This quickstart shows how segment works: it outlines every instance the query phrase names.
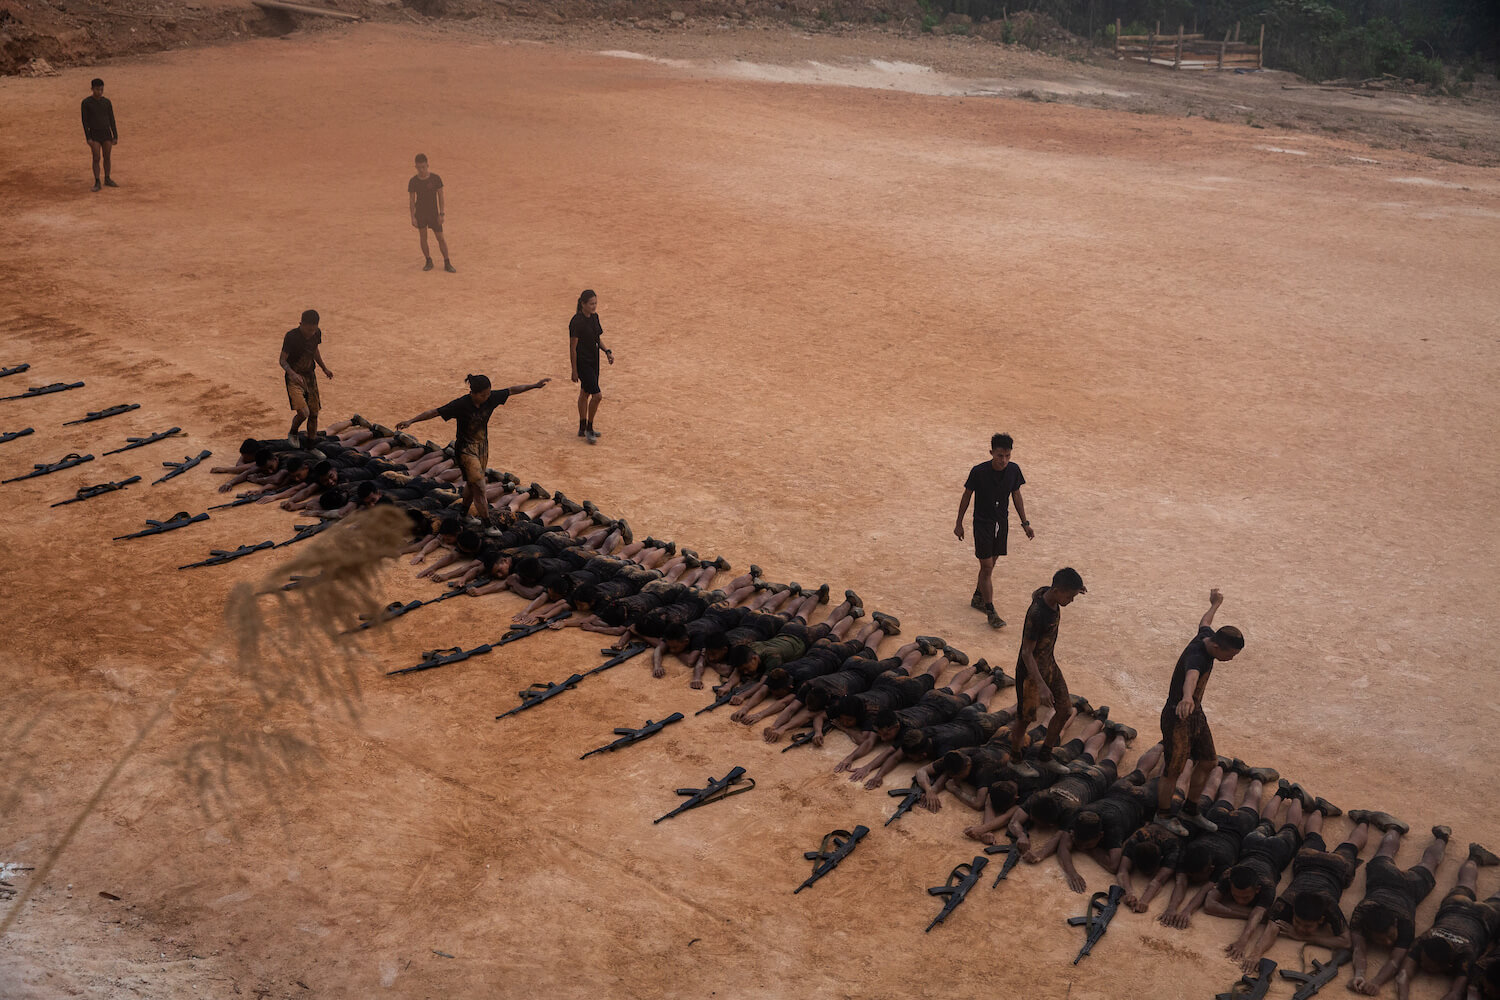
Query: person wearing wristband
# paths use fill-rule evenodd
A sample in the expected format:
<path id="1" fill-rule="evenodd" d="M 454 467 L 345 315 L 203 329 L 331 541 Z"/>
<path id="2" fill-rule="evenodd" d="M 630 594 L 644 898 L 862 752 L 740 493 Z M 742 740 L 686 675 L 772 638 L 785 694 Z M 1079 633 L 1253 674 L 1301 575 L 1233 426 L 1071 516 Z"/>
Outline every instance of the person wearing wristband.
<path id="1" fill-rule="evenodd" d="M 425 261 L 423 270 L 432 270 L 434 266 L 429 247 L 427 231 L 431 229 L 435 235 L 444 261 L 444 270 L 449 273 L 456 273 L 456 269 L 451 263 L 443 229 L 445 206 L 442 178 L 431 171 L 427 156 L 421 152 L 415 156 L 416 174 L 408 182 L 409 206 L 412 227 L 419 229 L 419 242 Z"/>
<path id="2" fill-rule="evenodd" d="M 990 449 L 991 459 L 972 468 L 966 482 L 954 530 L 955 536 L 962 541 L 965 537 L 964 518 L 972 499 L 974 503 L 973 527 L 975 556 L 979 561 L 978 579 L 970 607 L 986 612 L 989 626 L 998 629 L 1007 624 L 994 609 L 992 575 L 997 558 L 1007 554 L 1008 508 L 1013 503 L 1027 538 L 1034 539 L 1034 532 L 1026 515 L 1020 490 L 1025 480 L 1018 466 L 1010 461 L 1014 441 L 1009 434 L 1000 433 L 992 436 Z"/>
<path id="3" fill-rule="evenodd" d="M 577 436 L 584 438 L 592 446 L 601 435 L 594 427 L 594 421 L 602 396 L 599 383 L 601 350 L 610 365 L 614 363 L 613 352 L 602 343 L 602 329 L 597 311 L 598 305 L 596 292 L 585 289 L 578 297 L 575 313 L 569 325 L 571 381 L 579 385 L 579 393 L 577 403 L 579 423 Z"/>

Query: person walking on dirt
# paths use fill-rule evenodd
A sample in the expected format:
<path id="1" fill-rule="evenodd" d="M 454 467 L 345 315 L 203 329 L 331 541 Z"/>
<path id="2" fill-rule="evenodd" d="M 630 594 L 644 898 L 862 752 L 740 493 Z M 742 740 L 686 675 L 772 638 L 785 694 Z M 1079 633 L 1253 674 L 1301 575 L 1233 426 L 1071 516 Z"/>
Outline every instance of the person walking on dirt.
<path id="1" fill-rule="evenodd" d="M 1035 537 L 1026 515 L 1020 489 L 1025 480 L 1018 466 L 1010 461 L 1013 445 L 1012 436 L 1002 433 L 991 436 L 991 460 L 972 467 L 966 482 L 954 530 L 957 539 L 964 540 L 964 518 L 972 499 L 974 503 L 973 527 L 975 556 L 979 561 L 978 579 L 970 607 L 984 611 L 992 628 L 1003 628 L 1006 623 L 994 609 L 992 576 L 996 559 L 1007 554 L 1008 507 L 1013 502 L 1027 539 Z"/>
<path id="2" fill-rule="evenodd" d="M 1231 661 L 1244 647 L 1245 641 L 1241 631 L 1230 625 L 1213 630 L 1212 623 L 1224 597 L 1217 588 L 1210 591 L 1210 607 L 1201 618 L 1197 634 L 1180 655 L 1171 678 L 1168 697 L 1160 717 L 1162 739 L 1167 755 L 1155 822 L 1179 836 L 1187 836 L 1187 828 L 1172 816 L 1172 790 L 1190 757 L 1194 764 L 1187 795 L 1182 807 L 1183 820 L 1210 832 L 1214 825 L 1199 815 L 1198 800 L 1209 774 L 1217 764 L 1217 753 L 1209 725 L 1202 708 L 1202 698 L 1215 663 Z"/>
<path id="3" fill-rule="evenodd" d="M 101 191 L 100 172 L 102 158 L 103 174 L 103 186 L 118 187 L 111 177 L 111 149 L 118 141 L 118 132 L 111 102 L 103 96 L 104 81 L 95 77 L 91 82 L 92 95 L 84 98 L 81 104 L 81 115 L 85 138 L 91 150 L 94 180 L 93 191 Z"/>
<path id="4" fill-rule="evenodd" d="M 322 332 L 319 325 L 320 317 L 316 310 L 308 309 L 302 313 L 299 325 L 285 333 L 278 363 L 285 373 L 285 384 L 289 404 L 294 414 L 287 439 L 295 445 L 298 428 L 306 421 L 307 428 L 305 438 L 309 444 L 316 438 L 320 399 L 315 368 L 321 368 L 327 378 L 332 380 L 333 374 L 321 357 Z"/>
<path id="5" fill-rule="evenodd" d="M 1080 574 L 1071 567 L 1064 567 L 1054 574 L 1050 585 L 1035 589 L 1023 623 L 1022 639 L 1015 670 L 1017 703 L 1016 724 L 1012 729 L 1012 757 L 1020 759 L 1027 730 L 1043 706 L 1052 709 L 1054 714 L 1046 730 L 1041 751 L 1044 757 L 1058 742 L 1069 715 L 1067 708 L 1072 701 L 1065 678 L 1055 658 L 1055 650 L 1061 610 L 1087 591 Z"/>
<path id="6" fill-rule="evenodd" d="M 593 290 L 585 290 L 579 295 L 574 316 L 569 325 L 571 381 L 579 385 L 579 393 L 577 403 L 579 419 L 578 436 L 585 438 L 588 444 L 595 444 L 601 435 L 594 427 L 594 421 L 602 396 L 599 383 L 601 350 L 611 366 L 614 362 L 613 353 L 602 342 L 602 329 L 597 312 L 597 296 Z"/>
<path id="7" fill-rule="evenodd" d="M 430 170 L 428 159 L 424 153 L 418 153 L 415 158 L 416 175 L 408 181 L 409 207 L 412 227 L 419 229 L 419 244 L 425 260 L 423 271 L 431 271 L 434 267 L 429 247 L 428 230 L 433 232 L 444 260 L 444 271 L 450 273 L 456 273 L 456 269 L 451 263 L 443 229 L 445 206 L 442 178 Z"/>
<path id="8" fill-rule="evenodd" d="M 485 487 L 486 468 L 488 459 L 488 422 L 494 410 L 505 403 L 511 396 L 544 387 L 551 379 L 545 378 L 533 383 L 515 385 L 505 389 L 493 390 L 488 376 L 471 374 L 466 377 L 469 392 L 439 407 L 429 409 L 395 426 L 399 432 L 412 424 L 438 417 L 456 422 L 455 448 L 465 483 L 464 508 L 472 505 L 478 517 L 487 521 L 489 508 Z"/>

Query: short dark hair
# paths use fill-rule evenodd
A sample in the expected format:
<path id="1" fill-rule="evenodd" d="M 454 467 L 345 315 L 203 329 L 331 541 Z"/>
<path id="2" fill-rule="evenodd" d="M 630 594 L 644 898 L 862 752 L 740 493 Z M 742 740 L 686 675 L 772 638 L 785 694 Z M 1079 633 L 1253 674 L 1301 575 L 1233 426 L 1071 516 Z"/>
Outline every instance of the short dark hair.
<path id="1" fill-rule="evenodd" d="M 1242 651 L 1246 643 L 1242 632 L 1234 626 L 1222 626 L 1214 632 L 1213 637 L 1214 642 L 1223 647 Z"/>
<path id="2" fill-rule="evenodd" d="M 689 638 L 687 630 L 684 624 L 680 622 L 669 622 L 662 631 L 662 638 L 667 641 L 684 641 Z"/>
<path id="3" fill-rule="evenodd" d="M 713 650 L 726 649 L 730 646 L 727 634 L 722 631 L 717 631 L 707 636 L 704 643 L 705 649 Z"/>
<path id="4" fill-rule="evenodd" d="M 460 516 L 449 514 L 440 518 L 435 528 L 434 533 L 440 535 L 457 535 L 462 529 L 462 522 Z"/>
<path id="5" fill-rule="evenodd" d="M 1213 854 L 1208 844 L 1195 840 L 1184 849 L 1182 863 L 1184 872 L 1191 875 L 1201 872 L 1211 867 L 1213 860 Z"/>
<path id="6" fill-rule="evenodd" d="M 789 692 L 791 687 L 791 676 L 783 667 L 777 667 L 767 673 L 764 680 L 770 692 L 774 694 L 781 692 Z"/>
<path id="7" fill-rule="evenodd" d="M 1143 839 L 1131 843 L 1126 849 L 1125 853 L 1129 858 L 1134 868 L 1142 874 L 1153 877 L 1160 868 L 1162 859 L 1160 845 L 1153 840 Z"/>
<path id="8" fill-rule="evenodd" d="M 333 470 L 331 463 L 326 460 L 321 460 L 313 465 L 309 473 L 310 478 L 319 479 L 326 475 Z"/>
<path id="9" fill-rule="evenodd" d="M 513 571 L 528 585 L 539 582 L 543 574 L 543 569 L 537 556 L 527 555 L 516 559 L 513 564 Z"/>
<path id="10" fill-rule="evenodd" d="M 252 437 L 243 440 L 239 449 L 241 454 L 256 454 L 261 448 L 261 441 Z"/>
<path id="11" fill-rule="evenodd" d="M 967 773 L 971 762 L 968 757 L 959 751 L 953 750 L 945 753 L 938 761 L 938 769 L 944 774 L 951 776 L 959 776 Z"/>
<path id="12" fill-rule="evenodd" d="M 301 322 L 316 324 L 320 322 L 320 317 L 318 312 L 313 309 L 306 309 L 301 315 Z"/>
<path id="13" fill-rule="evenodd" d="M 1230 883 L 1233 888 L 1244 890 L 1255 887 L 1259 881 L 1259 876 L 1254 868 L 1245 864 L 1236 864 L 1230 871 Z"/>
<path id="14" fill-rule="evenodd" d="M 1071 567 L 1065 567 L 1055 572 L 1052 579 L 1052 587 L 1059 590 L 1086 591 L 1080 574 Z"/>
<path id="15" fill-rule="evenodd" d="M 575 587 L 570 597 L 571 603 L 576 607 L 581 604 L 593 607 L 598 597 L 598 591 L 596 585 L 588 582 Z"/>
<path id="16" fill-rule="evenodd" d="M 1379 933 L 1385 932 L 1397 923 L 1397 914 L 1387 907 L 1377 905 L 1366 908 L 1362 913 L 1360 918 L 1364 930 Z"/>
<path id="17" fill-rule="evenodd" d="M 471 392 L 482 392 L 491 389 L 491 381 L 487 376 L 480 374 L 471 374 L 466 377 L 466 381 L 469 386 Z"/>
<path id="18" fill-rule="evenodd" d="M 280 464 L 281 470 L 290 473 L 295 473 L 304 467 L 308 463 L 304 456 L 293 455 Z"/>
<path id="19" fill-rule="evenodd" d="M 471 529 L 464 529 L 458 533 L 455 542 L 456 548 L 461 552 L 468 555 L 477 554 L 482 544 L 482 539 L 479 533 Z"/>
<path id="20" fill-rule="evenodd" d="M 1072 832 L 1075 841 L 1093 841 L 1102 837 L 1104 831 L 1101 817 L 1098 813 L 1091 810 L 1081 811 L 1076 815 Z"/>
<path id="21" fill-rule="evenodd" d="M 1000 449 L 1012 450 L 1014 442 L 1011 435 L 1004 433 L 997 433 L 992 436 L 990 444 L 991 450 Z"/>
<path id="22" fill-rule="evenodd" d="M 881 709 L 875 717 L 873 724 L 875 729 L 888 729 L 900 724 L 900 720 L 894 709 L 887 707 Z"/>
<path id="23" fill-rule="evenodd" d="M 728 665 L 735 668 L 739 668 L 745 666 L 749 661 L 754 652 L 748 645 L 739 645 L 730 650 L 726 658 Z"/>
<path id="24" fill-rule="evenodd" d="M 542 585 L 547 591 L 564 596 L 568 595 L 573 589 L 570 585 L 572 581 L 561 573 L 553 572 L 546 575 L 542 581 Z"/>
<path id="25" fill-rule="evenodd" d="M 100 87 L 104 86 L 104 81 L 100 78 L 95 77 L 91 81 L 91 87 Z"/>
<path id="26" fill-rule="evenodd" d="M 591 289 L 586 289 L 580 293 L 578 297 L 575 311 L 581 313 L 583 304 L 591 298 L 595 297 L 596 293 Z"/>
<path id="27" fill-rule="evenodd" d="M 830 692 L 825 688 L 818 687 L 808 691 L 803 707 L 812 712 L 822 712 L 827 708 L 832 698 Z"/>
<path id="28" fill-rule="evenodd" d="M 268 448 L 261 447 L 254 452 L 254 461 L 257 466 L 263 467 L 267 465 L 276 457 L 276 453 L 273 452 Z"/>
<path id="29" fill-rule="evenodd" d="M 371 495 L 377 493 L 379 488 L 375 482 L 371 481 L 365 481 L 358 484 L 355 490 L 355 495 L 357 499 L 362 500 L 368 499 Z"/>
<path id="30" fill-rule="evenodd" d="M 1449 942 L 1442 937 L 1432 936 L 1420 940 L 1413 946 L 1412 951 L 1419 959 L 1424 956 L 1430 959 L 1438 965 L 1447 965 L 1451 963 L 1453 958 L 1453 950 Z"/>
<path id="31" fill-rule="evenodd" d="M 1297 894 L 1293 901 L 1292 909 L 1294 917 L 1299 920 L 1310 922 L 1322 921 L 1327 914 L 1324 898 L 1316 892 L 1306 891 Z"/>
<path id="32" fill-rule="evenodd" d="M 425 153 L 419 153 L 415 155 L 414 162 L 419 163 L 424 163 L 428 162 L 428 158 Z"/>
<path id="33" fill-rule="evenodd" d="M 349 502 L 347 495 L 343 489 L 336 487 L 332 487 L 322 493 L 319 498 L 319 505 L 323 510 L 328 511 L 339 509 Z"/>
<path id="34" fill-rule="evenodd" d="M 1019 786 L 1013 781 L 1005 780 L 993 783 L 989 788 L 989 795 L 990 803 L 995 812 L 1001 813 L 1009 809 L 1015 804 L 1019 794 Z"/>

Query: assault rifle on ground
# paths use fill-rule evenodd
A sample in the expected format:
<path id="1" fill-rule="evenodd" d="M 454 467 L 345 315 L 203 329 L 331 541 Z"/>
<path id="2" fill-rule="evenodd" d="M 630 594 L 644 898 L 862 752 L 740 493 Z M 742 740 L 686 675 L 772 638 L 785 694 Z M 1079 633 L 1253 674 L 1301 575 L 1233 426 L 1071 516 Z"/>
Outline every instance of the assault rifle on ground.
<path id="1" fill-rule="evenodd" d="M 1020 846 L 1019 841 L 1015 835 L 1007 832 L 1011 842 L 1009 846 L 1001 845 L 993 845 L 985 848 L 985 854 L 1006 853 L 1006 857 L 993 884 L 992 889 L 997 887 L 1001 881 L 1006 880 L 1021 859 L 1023 853 Z"/>
<path id="2" fill-rule="evenodd" d="M 809 887 L 834 870 L 840 862 L 852 853 L 859 843 L 869 832 L 868 828 L 858 824 L 852 831 L 841 829 L 832 831 L 824 837 L 818 850 L 804 852 L 804 859 L 815 862 L 812 874 L 792 892 L 796 894 Z"/>
<path id="3" fill-rule="evenodd" d="M 1293 996 L 1293 1000 L 1309 1000 L 1337 976 L 1339 968 L 1351 960 L 1352 954 L 1347 948 L 1334 952 L 1329 962 L 1313 961 L 1313 970 L 1309 972 L 1290 971 L 1285 969 L 1280 970 L 1280 976 L 1284 979 L 1301 984 Z"/>
<path id="4" fill-rule="evenodd" d="M 74 497 L 49 505 L 53 507 L 57 507 L 87 500 L 111 492 L 123 489 L 127 486 L 139 481 L 141 477 L 133 476 L 128 479 L 116 482 L 107 482 L 79 488 Z"/>
<path id="5" fill-rule="evenodd" d="M 609 658 L 595 667 L 585 672 L 582 676 L 587 677 L 603 672 L 621 664 L 651 648 L 645 644 L 632 644 L 621 650 L 605 649 L 600 650 L 601 654 L 606 654 Z"/>
<path id="6" fill-rule="evenodd" d="M 957 865 L 950 873 L 944 885 L 927 889 L 930 895 L 947 897 L 943 908 L 928 925 L 925 932 L 929 932 L 935 926 L 944 922 L 951 913 L 962 903 L 970 889 L 978 882 L 981 873 L 988 863 L 988 858 L 978 855 L 970 862 Z"/>
<path id="7" fill-rule="evenodd" d="M 571 610 L 565 610 L 551 618 L 523 626 L 515 626 L 500 639 L 497 645 L 505 645 L 547 629 L 552 623 L 560 621 L 571 616 Z"/>
<path id="8" fill-rule="evenodd" d="M 225 503 L 208 507 L 209 511 L 237 507 L 254 502 L 262 496 L 263 494 L 255 493 L 238 496 L 235 500 Z"/>
<path id="9" fill-rule="evenodd" d="M 211 451 L 203 450 L 196 457 L 188 456 L 181 462 L 173 462 L 169 461 L 161 463 L 163 467 L 172 470 L 153 482 L 151 485 L 156 485 L 178 476 L 195 467 L 205 459 L 211 456 Z"/>
<path id="10" fill-rule="evenodd" d="M 695 712 L 695 717 L 702 714 L 713 711 L 722 706 L 729 703 L 732 698 L 739 693 L 747 691 L 754 685 L 751 683 L 743 685 L 739 688 L 729 688 L 720 693 L 714 702 Z"/>
<path id="11" fill-rule="evenodd" d="M 331 520 L 321 520 L 311 524 L 294 525 L 295 536 L 276 544 L 274 548 L 280 548 L 311 538 L 332 526 L 335 522 Z"/>
<path id="12" fill-rule="evenodd" d="M 613 751 L 646 739 L 659 732 L 667 726 L 683 720 L 684 716 L 678 711 L 659 721 L 648 720 L 642 727 L 634 729 L 626 727 L 615 728 L 613 732 L 620 738 L 612 742 L 591 750 L 580 756 L 582 760 L 594 755 Z"/>
<path id="13" fill-rule="evenodd" d="M 65 422 L 63 426 L 77 425 L 104 419 L 140 408 L 140 404 L 121 404 L 109 407 L 100 411 L 89 411 L 84 418 Z"/>
<path id="14" fill-rule="evenodd" d="M 1067 921 L 1070 926 L 1083 926 L 1086 930 L 1086 940 L 1072 964 L 1077 965 L 1103 937 L 1117 910 L 1125 890 L 1120 885 L 1112 885 L 1107 892 L 1095 892 L 1087 905 L 1085 915 L 1070 917 Z"/>
<path id="15" fill-rule="evenodd" d="M 813 731 L 809 729 L 792 737 L 787 746 L 782 749 L 781 753 L 785 753 L 793 749 L 810 744 L 813 740 Z"/>
<path id="16" fill-rule="evenodd" d="M 139 538 L 171 531 L 202 521 L 206 521 L 210 516 L 206 513 L 191 515 L 187 511 L 179 512 L 167 520 L 160 520 L 146 519 L 147 529 L 116 537 L 112 540 L 125 540 Z"/>
<path id="17" fill-rule="evenodd" d="M 754 779 L 745 777 L 745 768 L 736 765 L 723 779 L 709 778 L 707 784 L 702 788 L 679 788 L 674 791 L 681 796 L 687 796 L 687 800 L 666 814 L 652 821 L 654 825 L 688 810 L 752 790 L 756 784 Z M 732 788 L 742 782 L 749 782 L 745 787 Z"/>
<path id="18" fill-rule="evenodd" d="M 95 460 L 92 454 L 80 455 L 76 453 L 71 453 L 54 463 L 47 463 L 33 464 L 33 472 L 1 481 L 0 484 L 15 482 L 46 475 L 77 466 Z"/>
<path id="19" fill-rule="evenodd" d="M 419 599 L 408 602 L 392 602 L 372 617 L 361 616 L 362 622 L 353 628 L 345 630 L 345 635 L 359 630 L 364 630 L 411 612 L 425 606 L 438 603 L 467 593 L 465 587 L 457 587 L 448 590 L 438 596 L 424 600 Z M 481 582 L 477 580 L 470 586 L 476 586 Z"/>
<path id="20" fill-rule="evenodd" d="M 386 672 L 387 676 L 423 671 L 464 661 L 472 657 L 490 652 L 494 647 L 487 643 L 466 651 L 459 647 L 426 651 L 422 654 L 421 661 L 416 665 Z"/>
<path id="21" fill-rule="evenodd" d="M 0 377 L 6 377 L 25 372 L 31 367 L 28 362 L 12 367 L 0 368 Z"/>
<path id="22" fill-rule="evenodd" d="M 5 401 L 29 398 L 75 389 L 86 385 L 83 381 L 73 383 L 53 383 L 45 386 L 33 387 L 22 393 L 5 397 L 0 397 L 0 401 Z M 13 374 L 13 371 L 6 371 L 5 374 Z"/>
<path id="23" fill-rule="evenodd" d="M 1273 979 L 1272 974 L 1277 969 L 1277 962 L 1268 958 L 1262 958 L 1259 962 L 1254 979 L 1249 973 L 1244 975 L 1226 992 L 1215 995 L 1215 1000 L 1263 1000 Z"/>
<path id="24" fill-rule="evenodd" d="M 180 566 L 180 570 L 182 569 L 221 565 L 264 549 L 273 548 L 275 543 L 271 539 L 252 545 L 243 545 L 234 550 L 212 550 L 209 558 L 196 562 Z"/>
<path id="25" fill-rule="evenodd" d="M 0 443 L 6 443 L 34 433 L 34 428 L 28 427 L 19 431 L 0 433 Z"/>
<path id="26" fill-rule="evenodd" d="M 497 721 L 534 707 L 574 687 L 583 679 L 583 675 L 575 673 L 565 680 L 554 684 L 536 683 L 524 690 L 518 692 L 521 704 L 495 717 Z"/>
<path id="27" fill-rule="evenodd" d="M 922 788 L 914 782 L 909 788 L 888 790 L 888 795 L 892 797 L 904 797 L 894 813 L 890 816 L 884 825 L 888 826 L 905 814 L 917 803 L 924 793 Z"/>
<path id="28" fill-rule="evenodd" d="M 106 456 L 120 453 L 173 437 L 182 434 L 181 428 L 175 426 L 167 430 L 142 437 L 127 437 L 127 444 L 120 448 L 105 452 Z"/>

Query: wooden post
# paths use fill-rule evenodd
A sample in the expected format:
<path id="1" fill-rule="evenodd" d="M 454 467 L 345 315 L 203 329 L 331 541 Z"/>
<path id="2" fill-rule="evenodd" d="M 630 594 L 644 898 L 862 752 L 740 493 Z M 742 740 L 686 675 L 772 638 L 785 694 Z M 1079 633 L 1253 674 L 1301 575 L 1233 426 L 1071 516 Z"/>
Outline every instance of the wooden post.
<path id="1" fill-rule="evenodd" d="M 1260 38 L 1257 50 L 1257 69 L 1263 69 L 1264 38 L 1265 30 L 1264 21 L 1261 26 L 1260 34 Z"/>
<path id="2" fill-rule="evenodd" d="M 1234 28 L 1234 34 L 1233 41 L 1238 43 L 1240 39 L 1240 22 L 1237 21 Z"/>
<path id="3" fill-rule="evenodd" d="M 1148 65 L 1152 63 L 1155 57 L 1156 35 L 1155 31 L 1148 33 L 1148 40 L 1146 52 L 1146 60 Z"/>
<path id="4" fill-rule="evenodd" d="M 1179 69 L 1182 58 L 1183 34 L 1183 28 L 1180 22 L 1173 66 L 1174 70 Z"/>
<path id="5" fill-rule="evenodd" d="M 1116 57 L 1119 58 L 1119 41 L 1122 29 L 1122 23 L 1120 18 L 1116 18 L 1116 32 L 1114 46 Z"/>
<path id="6" fill-rule="evenodd" d="M 1226 30 L 1225 40 L 1221 42 L 1218 54 L 1217 69 L 1222 70 L 1225 52 L 1226 51 L 1229 34 L 1228 30 Z"/>

